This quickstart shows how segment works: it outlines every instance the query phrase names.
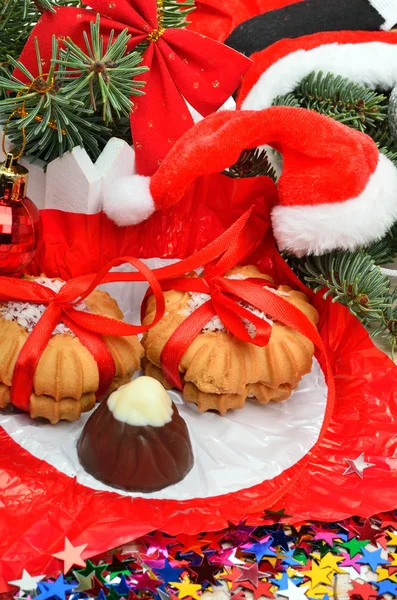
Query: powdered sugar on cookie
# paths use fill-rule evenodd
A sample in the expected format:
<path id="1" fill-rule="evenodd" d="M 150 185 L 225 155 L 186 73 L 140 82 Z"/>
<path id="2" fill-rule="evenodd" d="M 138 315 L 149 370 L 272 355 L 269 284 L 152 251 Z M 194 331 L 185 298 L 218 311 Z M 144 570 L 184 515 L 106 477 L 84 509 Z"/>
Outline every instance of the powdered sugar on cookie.
<path id="1" fill-rule="evenodd" d="M 7 321 L 15 321 L 29 333 L 31 332 L 43 314 L 47 307 L 42 304 L 36 304 L 21 302 L 9 302 L 0 305 L 0 317 Z M 33 281 L 38 284 L 48 288 L 58 293 L 65 283 L 64 281 L 56 279 L 42 278 L 38 278 Z M 68 334 L 74 336 L 73 332 L 64 324 L 60 322 L 53 331 L 53 335 L 61 334 Z M 89 311 L 86 303 L 82 303 L 74 308 L 78 310 Z"/>
<path id="2" fill-rule="evenodd" d="M 198 293 L 190 292 L 190 298 L 187 307 L 179 313 L 188 316 L 191 314 L 206 302 L 210 300 L 210 295 Z M 226 331 L 226 329 L 218 316 L 214 316 L 205 326 L 202 333 L 218 331 Z M 254 307 L 240 300 L 238 304 L 253 314 L 273 326 L 273 321 L 269 319 L 265 313 Z M 245 327 L 251 338 L 254 338 L 256 331 L 256 326 L 246 319 L 242 319 L 244 323 Z M 284 296 L 290 296 L 287 292 L 277 290 L 267 286 L 263 286 L 277 295 Z M 226 277 L 227 279 L 236 280 L 243 280 L 248 278 L 241 274 L 234 274 Z"/>

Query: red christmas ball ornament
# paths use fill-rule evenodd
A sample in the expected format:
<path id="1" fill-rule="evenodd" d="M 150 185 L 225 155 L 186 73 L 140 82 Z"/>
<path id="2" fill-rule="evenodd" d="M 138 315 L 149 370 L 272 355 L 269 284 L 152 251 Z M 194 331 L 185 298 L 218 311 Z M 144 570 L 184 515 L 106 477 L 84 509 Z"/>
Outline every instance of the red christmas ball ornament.
<path id="1" fill-rule="evenodd" d="M 42 230 L 40 214 L 36 206 L 26 195 L 27 182 L 29 171 L 17 163 L 13 155 L 8 153 L 5 162 L 0 165 L 0 275 L 8 275 L 19 274 L 32 260 L 40 243 Z"/>

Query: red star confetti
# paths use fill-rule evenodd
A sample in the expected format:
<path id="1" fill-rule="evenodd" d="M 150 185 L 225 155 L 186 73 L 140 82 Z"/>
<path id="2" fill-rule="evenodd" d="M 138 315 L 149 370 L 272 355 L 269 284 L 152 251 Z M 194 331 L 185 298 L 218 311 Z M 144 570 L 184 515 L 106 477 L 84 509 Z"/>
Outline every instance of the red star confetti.
<path id="1" fill-rule="evenodd" d="M 236 580 L 235 579 L 236 583 L 244 582 L 248 582 L 252 584 L 256 588 L 258 585 L 258 579 L 259 573 L 258 568 L 258 564 L 254 562 L 250 567 L 246 568 L 238 567 L 238 570 L 240 574 Z"/>
<path id="2" fill-rule="evenodd" d="M 173 546 L 177 545 L 175 538 L 169 537 L 164 536 L 160 531 L 156 531 L 154 534 L 143 537 L 144 542 L 148 545 L 146 556 L 151 556 L 157 552 L 162 555 L 167 559 L 169 555 L 168 549 Z"/>
<path id="3" fill-rule="evenodd" d="M 279 523 L 284 519 L 292 518 L 292 515 L 285 514 L 285 509 L 280 509 L 282 510 L 275 511 L 269 510 L 265 510 L 265 516 L 261 518 L 263 519 L 261 520 L 268 521 L 274 523 Z"/>
<path id="4" fill-rule="evenodd" d="M 349 596 L 351 600 L 357 600 L 357 597 L 361 597 L 361 600 L 371 600 L 377 598 L 377 590 L 368 583 L 363 584 L 356 581 L 352 583 L 353 589 L 349 591 Z"/>
<path id="5" fill-rule="evenodd" d="M 220 542 L 225 536 L 225 531 L 220 531 L 222 532 L 211 532 L 203 534 L 203 538 L 200 539 L 205 539 L 207 543 L 211 540 L 206 549 L 206 551 L 212 551 L 210 550 L 218 551 L 220 547 Z"/>
<path id="6" fill-rule="evenodd" d="M 211 539 L 199 539 L 199 536 L 195 535 L 190 535 L 180 534 L 178 537 L 178 545 L 182 546 L 182 550 L 179 550 L 181 554 L 187 554 L 193 552 L 203 557 L 203 548 L 207 548 L 210 543 L 211 543 Z"/>
<path id="7" fill-rule="evenodd" d="M 150 576 L 148 571 L 146 571 L 142 574 L 138 575 L 134 574 L 129 579 L 129 583 L 133 583 L 134 587 L 138 590 L 146 590 L 151 592 L 156 593 L 157 587 L 161 585 L 162 581 L 156 578 Z"/>
<path id="8" fill-rule="evenodd" d="M 356 525 L 352 526 L 353 531 L 356 533 L 359 540 L 368 540 L 372 543 L 376 543 L 377 538 L 379 538 L 382 534 L 382 530 L 374 528 L 371 524 L 371 520 L 367 518 L 362 526 Z"/>
<path id="9" fill-rule="evenodd" d="M 63 551 L 54 554 L 51 556 L 65 562 L 64 563 L 63 571 L 65 575 L 73 566 L 78 566 L 85 567 L 86 563 L 81 557 L 81 555 L 88 545 L 86 544 L 74 547 L 71 543 L 67 537 L 65 539 L 65 546 Z"/>

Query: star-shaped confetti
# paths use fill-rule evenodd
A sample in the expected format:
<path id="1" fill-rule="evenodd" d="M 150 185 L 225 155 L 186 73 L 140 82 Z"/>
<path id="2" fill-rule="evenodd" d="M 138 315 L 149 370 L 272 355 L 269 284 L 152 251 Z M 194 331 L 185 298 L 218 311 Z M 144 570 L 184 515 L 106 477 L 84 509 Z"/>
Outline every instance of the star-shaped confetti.
<path id="1" fill-rule="evenodd" d="M 289 515 L 285 513 L 285 509 L 280 509 L 282 510 L 275 511 L 269 510 L 265 510 L 265 514 L 262 518 L 262 520 L 269 521 L 274 523 L 278 523 L 283 519 L 287 519 L 292 517 L 292 515 Z"/>
<path id="2" fill-rule="evenodd" d="M 345 542 L 339 545 L 340 546 L 347 549 L 349 552 L 350 557 L 353 557 L 362 552 L 362 549 L 370 542 L 367 540 L 358 540 L 357 538 L 353 538 L 346 542 Z"/>
<path id="3" fill-rule="evenodd" d="M 273 544 L 272 538 L 269 540 L 264 542 L 260 541 L 252 544 L 248 544 L 244 546 L 242 550 L 246 553 L 250 554 L 254 554 L 257 562 L 260 562 L 264 556 L 269 557 L 277 557 L 276 553 L 270 549 Z"/>
<path id="4" fill-rule="evenodd" d="M 31 592 L 35 592 L 37 588 L 37 584 L 42 581 L 45 577 L 45 575 L 33 576 L 30 575 L 27 570 L 23 569 L 22 578 L 18 580 L 8 581 L 9 584 L 19 588 L 21 592 L 27 593 Z"/>
<path id="5" fill-rule="evenodd" d="M 364 470 L 376 466 L 376 465 L 371 463 L 365 462 L 364 457 L 364 452 L 356 459 L 352 459 L 346 458 L 343 460 L 350 466 L 344 471 L 343 475 L 347 475 L 354 474 L 358 475 L 362 479 L 364 476 Z"/>
<path id="6" fill-rule="evenodd" d="M 384 564 L 388 564 L 389 561 L 384 559 L 381 557 L 382 549 L 374 550 L 375 551 L 370 551 L 365 548 L 361 550 L 363 556 L 356 562 L 363 564 L 367 564 L 370 566 L 371 570 L 375 572 L 378 566 Z"/>
<path id="7" fill-rule="evenodd" d="M 188 577 L 185 577 L 182 582 L 171 582 L 170 584 L 179 591 L 178 598 L 181 599 L 191 596 L 190 597 L 196 600 L 199 600 L 198 591 L 202 590 L 202 586 L 198 584 L 193 584 Z"/>
<path id="8" fill-rule="evenodd" d="M 201 564 L 191 569 L 192 573 L 193 573 L 197 576 L 196 583 L 200 583 L 202 585 L 208 585 L 210 586 L 217 585 L 220 583 L 215 578 L 215 574 L 219 573 L 220 569 L 220 565 L 213 564 L 209 562 L 208 557 L 209 556 L 205 556 Z"/>
<path id="9" fill-rule="evenodd" d="M 257 587 L 259 574 L 258 568 L 258 564 L 254 562 L 249 568 L 238 567 L 239 575 L 236 581 L 237 583 L 242 582 L 247 582 L 251 583 L 255 587 Z"/>
<path id="10" fill-rule="evenodd" d="M 52 598 L 57 598 L 57 600 L 66 600 L 66 593 L 71 591 L 76 585 L 66 583 L 62 574 L 53 582 L 44 582 L 38 583 L 39 593 L 40 594 L 36 596 L 36 600 L 46 600 Z"/>
<path id="11" fill-rule="evenodd" d="M 211 562 L 214 564 L 218 564 L 228 566 L 241 565 L 245 563 L 236 557 L 237 548 L 228 548 L 211 557 Z"/>
<path id="12" fill-rule="evenodd" d="M 150 576 L 149 572 L 147 570 L 142 574 L 136 574 L 132 575 L 129 581 L 132 581 L 134 585 L 137 590 L 146 590 L 151 592 L 156 593 L 157 587 L 161 585 L 162 582 L 156 578 Z"/>
<path id="13" fill-rule="evenodd" d="M 184 555 L 193 552 L 203 557 L 203 548 L 207 548 L 211 541 L 210 539 L 201 539 L 196 535 L 190 535 L 180 534 L 178 537 L 178 545 L 182 546 L 182 550 L 179 552 Z"/>
<path id="14" fill-rule="evenodd" d="M 316 532 L 314 537 L 313 538 L 314 541 L 321 540 L 325 541 L 330 547 L 332 547 L 335 539 L 340 539 L 340 534 L 335 532 L 328 529 L 319 528 L 314 526 L 313 529 Z"/>
<path id="15" fill-rule="evenodd" d="M 271 591 L 273 586 L 271 582 L 265 582 L 258 578 L 254 585 L 248 580 L 241 581 L 241 572 L 239 568 L 235 567 L 230 574 L 219 577 L 230 582 L 233 593 L 232 595 L 234 600 L 235 595 L 235 591 L 242 587 L 243 588 L 251 593 L 255 600 L 262 597 L 267 597 L 274 598 L 274 595 Z"/>
<path id="16" fill-rule="evenodd" d="M 93 570 L 89 575 L 85 576 L 83 575 L 77 571 L 74 571 L 73 574 L 78 583 L 78 587 L 74 588 L 74 592 L 84 592 L 92 589 L 93 579 L 95 573 Z"/>
<path id="17" fill-rule="evenodd" d="M 124 561 L 116 554 L 112 554 L 112 561 L 108 566 L 107 564 L 106 570 L 111 574 L 110 578 L 111 580 L 115 577 L 121 575 L 130 575 L 132 570 L 128 567 L 133 562 L 129 560 Z"/>
<path id="18" fill-rule="evenodd" d="M 74 546 L 66 536 L 64 544 L 64 550 L 60 552 L 53 554 L 52 556 L 64 562 L 63 572 L 65 574 L 70 570 L 72 566 L 78 566 L 85 567 L 86 565 L 85 561 L 81 557 L 81 555 L 87 547 L 87 543 L 79 546 Z"/>
<path id="19" fill-rule="evenodd" d="M 332 572 L 337 573 L 344 573 L 345 571 L 339 567 L 339 563 L 340 563 L 344 560 L 343 557 L 333 554 L 329 552 L 321 558 L 320 563 L 320 567 L 324 569 L 326 568 L 330 568 Z"/>
<path id="20" fill-rule="evenodd" d="M 177 581 L 182 573 L 187 569 L 183 568 L 178 568 L 172 567 L 169 561 L 165 559 L 163 568 L 153 568 L 153 570 L 158 577 L 163 581 L 163 586 L 166 585 L 171 581 Z M 219 569 L 219 566 L 216 568 Z"/>
<path id="21" fill-rule="evenodd" d="M 310 570 L 305 570 L 301 572 L 312 581 L 310 586 L 311 590 L 321 583 L 328 585 L 332 582 L 333 575 L 333 571 L 329 567 L 325 568 L 321 567 L 316 561 L 312 560 Z"/>
<path id="22" fill-rule="evenodd" d="M 102 563 L 98 564 L 94 564 L 89 560 L 87 559 L 85 568 L 77 571 L 80 575 L 87 576 L 93 572 L 94 572 L 96 577 L 100 583 L 106 583 L 106 582 L 102 574 L 107 570 L 108 564 Z"/>
<path id="23" fill-rule="evenodd" d="M 344 559 L 340 564 L 340 566 L 345 568 L 348 567 L 353 567 L 360 575 L 361 571 L 361 566 L 358 562 L 360 555 L 357 554 L 353 557 L 349 556 L 349 554 L 341 552 L 344 558 Z"/>
<path id="24" fill-rule="evenodd" d="M 236 526 L 229 522 L 230 528 L 224 539 L 231 542 L 235 546 L 239 546 L 244 544 L 248 542 L 251 538 L 252 534 L 255 530 L 255 527 L 245 525 L 245 521 L 242 521 Z"/>
<path id="25" fill-rule="evenodd" d="M 378 576 L 378 583 L 387 579 L 395 583 L 397 583 L 397 573 L 393 574 L 390 574 L 388 569 L 383 568 L 379 567 L 376 571 L 376 572 Z"/>
<path id="26" fill-rule="evenodd" d="M 175 538 L 166 536 L 160 531 L 156 531 L 155 533 L 144 537 L 143 539 L 147 547 L 147 551 L 145 555 L 150 556 L 157 552 L 167 558 L 169 555 L 169 548 L 173 546 L 177 545 Z"/>
<path id="27" fill-rule="evenodd" d="M 373 527 L 370 519 L 366 519 L 362 526 L 356 524 L 352 526 L 353 531 L 356 533 L 359 540 L 368 540 L 372 543 L 376 543 L 377 538 L 382 535 L 382 531 Z"/>
<path id="28" fill-rule="evenodd" d="M 389 539 L 387 543 L 387 546 L 393 546 L 397 547 L 397 531 L 393 532 L 388 531 L 386 532 L 389 537 Z"/>
<path id="29" fill-rule="evenodd" d="M 243 521 L 223 531 L 193 535 L 168 536 L 161 532 L 155 532 L 115 550 L 106 552 L 88 561 L 84 569 L 75 569 L 66 579 L 34 581 L 38 600 L 82 600 L 88 597 L 107 600 L 212 600 L 207 591 L 212 591 L 214 600 L 227 600 L 227 591 L 233 600 L 262 600 L 266 598 L 283 600 L 336 600 L 336 596 L 345 599 L 342 590 L 333 587 L 340 574 L 349 580 L 347 592 L 351 600 L 382 600 L 389 597 L 397 597 L 397 514 L 392 512 L 369 518 L 350 517 L 340 522 L 322 523 L 302 521 L 293 525 L 281 523 L 285 520 L 285 511 L 277 511 L 277 515 L 270 513 L 267 523 L 254 527 L 261 519 L 261 514 L 251 515 L 249 523 Z M 35 590 L 27 597 L 30 590 L 21 589 L 17 597 L 21 600 L 34 600 Z M 22 579 L 12 582 L 17 584 L 31 575 L 23 573 Z M 73 585 L 73 593 L 68 587 Z"/>
<path id="30" fill-rule="evenodd" d="M 374 600 L 377 596 L 377 592 L 375 588 L 371 584 L 367 583 L 362 584 L 356 581 L 352 583 L 353 589 L 349 591 L 349 595 L 351 600 L 361 597 L 361 600 Z"/>
<path id="31" fill-rule="evenodd" d="M 294 556 L 295 551 L 294 547 L 287 552 L 284 552 L 281 557 L 280 557 L 283 563 L 294 566 L 294 565 L 301 564 Z"/>
<path id="32" fill-rule="evenodd" d="M 378 596 L 381 596 L 385 594 L 390 594 L 393 598 L 397 597 L 397 585 L 391 581 L 385 580 L 381 582 L 374 582 L 374 584 L 378 589 Z"/>
<path id="33" fill-rule="evenodd" d="M 286 534 L 283 528 L 279 528 L 275 530 L 268 529 L 267 532 L 272 538 L 272 547 L 281 547 L 285 551 L 289 551 L 289 544 L 294 538 L 291 536 Z"/>

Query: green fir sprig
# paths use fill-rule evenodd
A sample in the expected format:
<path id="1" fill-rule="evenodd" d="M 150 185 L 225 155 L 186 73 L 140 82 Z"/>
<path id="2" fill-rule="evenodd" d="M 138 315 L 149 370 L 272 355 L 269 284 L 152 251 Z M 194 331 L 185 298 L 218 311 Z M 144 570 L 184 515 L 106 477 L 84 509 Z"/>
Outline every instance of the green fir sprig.
<path id="1" fill-rule="evenodd" d="M 23 48 L 34 26 L 38 21 L 44 9 L 49 9 L 53 11 L 56 7 L 65 6 L 81 6 L 80 0 L 3 0 L 0 12 L 0 65 L 8 66 L 8 56 L 10 55 L 15 58 L 19 58 Z"/>
<path id="2" fill-rule="evenodd" d="M 163 0 L 163 13 L 161 25 L 166 29 L 171 28 L 180 28 L 185 27 L 188 23 L 188 15 L 195 10 L 195 0 Z"/>
<path id="3" fill-rule="evenodd" d="M 365 324 L 381 320 L 383 311 L 388 305 L 387 297 L 390 289 L 390 281 L 388 276 L 383 274 L 372 258 L 363 251 L 357 251 L 352 253 L 340 251 L 335 251 L 321 256 L 307 256 L 302 258 L 288 257 L 287 261 L 305 283 L 316 291 L 324 290 L 324 297 L 332 296 L 333 300 L 347 306 L 351 312 Z"/>
<path id="4" fill-rule="evenodd" d="M 39 77 L 35 78 L 24 65 L 10 56 L 9 58 L 11 66 L 20 70 L 29 83 L 23 82 L 14 75 L 8 79 L 0 77 L 0 87 L 6 88 L 12 92 L 12 96 L 0 101 L 0 121 L 3 127 L 7 126 L 7 137 L 18 149 L 24 146 L 24 153 L 45 161 L 50 161 L 79 145 L 83 146 L 93 159 L 97 158 L 108 138 L 110 133 L 94 114 L 94 110 L 83 101 L 76 98 L 70 98 L 67 87 L 63 85 L 63 77 L 55 75 L 55 62 L 59 54 L 59 45 L 54 35 L 53 37 L 52 52 L 52 66 L 47 74 L 43 73 L 37 39 L 35 43 Z"/>
<path id="5" fill-rule="evenodd" d="M 61 50 L 60 59 L 53 61 L 58 65 L 57 76 L 67 86 L 68 98 L 76 98 L 91 106 L 96 113 L 101 113 L 104 123 L 111 123 L 116 119 L 129 115 L 134 105 L 130 97 L 144 94 L 143 89 L 145 83 L 134 78 L 147 71 L 147 67 L 139 66 L 142 60 L 141 55 L 136 52 L 127 52 L 127 45 L 131 37 L 126 28 L 116 38 L 112 29 L 106 46 L 103 38 L 100 34 L 100 15 L 98 14 L 95 22 L 90 22 L 90 38 L 84 30 L 83 34 L 86 47 L 85 52 L 70 38 L 64 40 L 65 50 Z"/>
<path id="6" fill-rule="evenodd" d="M 379 93 L 340 76 L 336 76 L 330 73 L 324 75 L 321 71 L 313 72 L 303 79 L 292 94 L 275 98 L 273 105 L 280 105 L 297 106 L 315 111 L 328 116 L 355 129 L 365 132 L 370 127 L 376 127 L 387 119 L 388 99 L 386 95 Z"/>

